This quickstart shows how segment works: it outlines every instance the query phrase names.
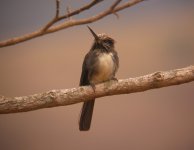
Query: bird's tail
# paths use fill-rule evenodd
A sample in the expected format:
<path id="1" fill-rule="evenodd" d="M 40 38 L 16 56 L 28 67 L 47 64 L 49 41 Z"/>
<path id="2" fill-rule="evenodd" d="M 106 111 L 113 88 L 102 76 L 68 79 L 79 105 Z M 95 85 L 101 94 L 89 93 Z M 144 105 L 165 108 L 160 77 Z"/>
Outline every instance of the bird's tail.
<path id="1" fill-rule="evenodd" d="M 90 100 L 86 102 L 85 101 L 82 107 L 80 118 L 79 125 L 79 130 L 82 131 L 86 131 L 90 129 L 90 128 L 92 117 L 94 107 L 95 99 L 94 100 Z"/>

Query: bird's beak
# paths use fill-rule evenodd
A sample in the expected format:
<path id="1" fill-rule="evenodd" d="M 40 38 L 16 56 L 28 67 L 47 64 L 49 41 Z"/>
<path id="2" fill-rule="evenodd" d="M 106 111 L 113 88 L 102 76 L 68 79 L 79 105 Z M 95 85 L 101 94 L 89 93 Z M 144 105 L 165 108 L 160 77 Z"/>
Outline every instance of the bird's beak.
<path id="1" fill-rule="evenodd" d="M 94 37 L 96 41 L 99 41 L 99 39 L 96 33 L 88 26 L 87 26 Z"/>

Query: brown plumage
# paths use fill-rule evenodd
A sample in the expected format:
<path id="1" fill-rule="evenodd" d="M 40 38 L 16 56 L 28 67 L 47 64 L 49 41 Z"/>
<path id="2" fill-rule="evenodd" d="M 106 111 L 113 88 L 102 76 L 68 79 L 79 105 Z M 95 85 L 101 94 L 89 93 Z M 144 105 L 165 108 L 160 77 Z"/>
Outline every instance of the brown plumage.
<path id="1" fill-rule="evenodd" d="M 119 65 L 119 59 L 117 53 L 114 49 L 114 45 L 115 41 L 107 35 L 105 34 L 100 34 L 96 35 L 92 29 L 88 27 L 95 39 L 91 49 L 90 50 L 86 55 L 82 66 L 82 72 L 80 82 L 80 86 L 86 85 L 90 85 L 94 88 L 95 84 L 101 83 L 112 79 L 115 78 L 115 74 L 118 69 Z M 80 131 L 86 131 L 90 129 L 91 122 L 92 118 L 95 100 L 95 99 L 88 101 L 83 104 L 82 110 L 79 123 L 79 127 Z"/>

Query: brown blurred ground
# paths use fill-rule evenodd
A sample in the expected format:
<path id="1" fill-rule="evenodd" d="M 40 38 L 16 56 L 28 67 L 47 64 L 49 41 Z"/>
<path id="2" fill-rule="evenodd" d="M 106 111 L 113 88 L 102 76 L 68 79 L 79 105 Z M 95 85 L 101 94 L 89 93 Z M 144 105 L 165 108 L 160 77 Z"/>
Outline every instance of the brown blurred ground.
<path id="1" fill-rule="evenodd" d="M 188 84 L 148 91 L 141 93 L 100 98 L 96 103 L 92 126 L 90 132 L 79 132 L 78 127 L 78 120 L 81 104 L 40 110 L 24 113 L 4 115 L 0 115 L 0 149 L 5 150 L 42 150 L 83 149 L 87 150 L 91 149 L 95 150 L 99 149 L 114 150 L 120 149 L 125 150 L 194 150 L 194 83 L 188 83 Z M 194 17 L 193 2 L 187 0 L 183 1 L 166 1 L 158 0 L 156 1 L 147 1 L 134 7 L 120 13 L 120 18 L 118 21 L 115 16 L 111 16 L 96 23 L 89 25 L 98 33 L 105 32 L 113 37 L 117 41 L 116 46 L 120 59 L 120 67 L 117 77 L 122 78 L 134 77 L 162 70 L 167 70 L 184 67 L 194 64 Z M 82 62 L 85 54 L 90 48 L 93 39 L 86 26 L 78 26 L 17 45 L 0 49 L 0 95 L 11 96 L 19 96 L 32 94 L 54 89 L 77 87 L 79 82 Z M 14 35 L 18 35 L 35 30 L 43 24 L 47 22 L 54 12 L 54 4 L 51 0 L 42 2 L 36 1 L 28 3 L 22 0 L 18 0 L 18 2 L 4 1 L 0 2 L 1 9 L 0 39 L 5 39 Z M 79 6 L 75 0 L 71 5 Z M 63 3 L 70 3 L 70 1 L 63 1 Z M 36 8 L 36 12 L 32 11 Z"/>

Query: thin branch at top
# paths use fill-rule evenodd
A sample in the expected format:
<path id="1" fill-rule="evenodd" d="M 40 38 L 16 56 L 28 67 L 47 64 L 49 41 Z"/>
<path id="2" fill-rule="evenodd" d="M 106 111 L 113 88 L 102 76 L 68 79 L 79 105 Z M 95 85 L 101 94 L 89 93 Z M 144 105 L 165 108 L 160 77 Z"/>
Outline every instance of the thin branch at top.
<path id="1" fill-rule="evenodd" d="M 0 42 L 0 47 L 4 47 L 20 43 L 37 37 L 41 36 L 58 31 L 64 29 L 74 26 L 81 25 L 94 22 L 99 20 L 111 14 L 115 14 L 118 16 L 116 13 L 117 12 L 132 6 L 140 2 L 145 1 L 143 0 L 135 0 L 127 2 L 119 6 L 118 4 L 123 0 L 117 0 L 108 8 L 103 12 L 101 12 L 98 14 L 97 15 L 82 19 L 78 20 L 67 20 L 58 25 L 53 25 L 60 21 L 83 12 L 93 7 L 97 4 L 103 1 L 104 0 L 94 0 L 90 3 L 78 9 L 71 12 L 69 12 L 65 15 L 61 16 L 59 14 L 59 4 L 60 6 L 59 0 L 56 0 L 56 14 L 54 18 L 43 27 L 37 31 L 18 37 L 13 38 Z"/>
<path id="2" fill-rule="evenodd" d="M 80 13 L 84 11 L 89 9 L 95 5 L 103 1 L 104 0 L 93 0 L 92 2 L 74 11 L 70 12 L 65 15 L 59 17 L 58 20 L 58 21 L 71 17 Z"/>
<path id="3" fill-rule="evenodd" d="M 59 16 L 60 6 L 60 0 L 56 0 L 56 18 L 60 17 Z"/>
<path id="4" fill-rule="evenodd" d="M 49 22 L 44 26 L 46 27 L 43 27 L 42 31 L 43 33 L 47 31 L 46 30 L 52 26 L 52 25 L 56 23 L 59 17 L 60 5 L 60 0 L 56 0 L 56 13 L 54 18 Z"/>
<path id="5" fill-rule="evenodd" d="M 165 87 L 175 85 L 181 84 L 194 81 L 194 66 L 190 66 L 185 68 L 168 71 L 161 72 L 157 72 L 139 77 L 126 79 L 117 81 L 111 81 L 96 85 L 95 94 L 90 86 L 82 86 L 77 88 L 57 90 L 52 90 L 44 93 L 36 94 L 28 96 L 24 96 L 11 98 L 2 96 L 0 96 L 0 114 L 12 113 L 30 111 L 43 108 L 53 107 L 60 106 L 69 105 L 77 103 L 82 102 L 96 98 L 101 97 L 113 95 L 126 94 L 145 91 L 147 90 Z"/>
<path id="6" fill-rule="evenodd" d="M 115 0 L 115 4 L 114 2 L 110 8 L 110 9 L 114 10 L 114 8 L 123 0 L 117 0 L 116 2 Z"/>

